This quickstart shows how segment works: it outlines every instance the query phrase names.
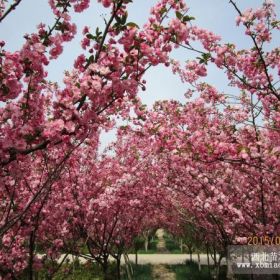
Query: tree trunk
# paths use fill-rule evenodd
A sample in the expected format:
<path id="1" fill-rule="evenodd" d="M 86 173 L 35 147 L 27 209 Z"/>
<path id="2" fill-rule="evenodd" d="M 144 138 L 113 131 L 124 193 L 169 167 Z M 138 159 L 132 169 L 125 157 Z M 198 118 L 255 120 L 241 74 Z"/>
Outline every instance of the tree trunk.
<path id="1" fill-rule="evenodd" d="M 145 252 L 148 252 L 148 246 L 149 242 L 148 237 L 145 237 L 145 241 L 144 244 L 145 248 Z"/>
<path id="2" fill-rule="evenodd" d="M 138 250 L 135 250 L 135 264 L 138 265 Z"/>
<path id="3" fill-rule="evenodd" d="M 206 247 L 207 253 L 207 260 L 208 272 L 210 278 L 211 275 L 210 270 L 210 266 L 209 251 L 209 247 L 208 246 Z"/>
<path id="4" fill-rule="evenodd" d="M 198 263 L 199 271 L 201 271 L 201 263 L 200 258 L 200 254 L 199 251 L 197 254 L 198 258 Z"/>
<path id="5" fill-rule="evenodd" d="M 213 257 L 215 268 L 217 264 L 217 259 L 216 250 L 217 249 L 213 248 Z"/>
<path id="6" fill-rule="evenodd" d="M 190 257 L 190 261 L 192 261 L 192 247 L 188 245 L 187 245 L 189 252 Z"/>
<path id="7" fill-rule="evenodd" d="M 132 267 L 127 254 L 124 254 L 124 259 L 125 261 L 127 274 L 128 280 L 133 280 L 133 276 L 134 272 L 133 271 L 133 267 Z"/>
<path id="8" fill-rule="evenodd" d="M 110 278 L 108 272 L 108 259 L 105 260 L 105 258 L 102 264 L 103 272 L 103 274 L 104 280 L 109 280 Z"/>
<path id="9" fill-rule="evenodd" d="M 216 274 L 216 279 L 220 279 L 220 270 L 222 257 L 220 254 L 217 264 L 216 262 L 216 270 L 215 268 Z"/>
<path id="10" fill-rule="evenodd" d="M 229 262 L 228 257 L 226 261 L 227 261 L 227 279 L 229 280 L 233 280 L 234 279 L 234 275 L 232 270 L 232 266 L 228 264 L 230 263 Z"/>
<path id="11" fill-rule="evenodd" d="M 33 270 L 34 254 L 34 249 L 35 237 L 35 233 L 36 232 L 32 231 L 30 236 L 29 243 L 29 257 L 28 274 L 29 274 L 28 277 L 29 280 L 33 280 Z"/>
<path id="12" fill-rule="evenodd" d="M 120 280 L 121 278 L 121 256 L 118 256 L 117 259 L 117 280 Z"/>

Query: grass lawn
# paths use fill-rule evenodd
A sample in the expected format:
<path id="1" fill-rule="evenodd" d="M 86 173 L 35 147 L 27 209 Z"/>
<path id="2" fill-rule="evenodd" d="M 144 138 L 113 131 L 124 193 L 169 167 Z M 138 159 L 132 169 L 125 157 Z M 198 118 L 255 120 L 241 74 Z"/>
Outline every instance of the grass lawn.
<path id="1" fill-rule="evenodd" d="M 147 253 L 144 248 L 139 250 L 138 249 L 138 254 L 153 254 L 158 253 L 157 249 L 158 239 L 155 239 L 151 241 L 150 240 L 149 245 Z M 134 251 L 130 252 L 133 253 L 134 253 Z"/>
<path id="2" fill-rule="evenodd" d="M 67 273 L 62 273 L 54 278 L 54 280 L 102 280 L 103 278 L 101 269 L 96 265 L 91 265 L 86 267 L 84 266 L 80 266 L 80 267 L 73 270 L 67 275 Z M 138 266 L 133 265 L 133 280 L 145 280 L 152 279 L 152 266 L 150 265 L 136 265 Z M 115 280 L 116 279 L 115 270 L 116 272 L 114 265 L 111 265 L 110 269 L 111 280 Z M 128 278 L 125 272 L 125 267 L 122 267 L 122 280 L 128 280 Z"/>
<path id="3" fill-rule="evenodd" d="M 198 264 L 193 262 L 188 261 L 190 262 L 187 262 L 187 265 L 182 264 L 180 265 L 168 265 L 167 267 L 171 270 L 175 272 L 176 276 L 176 280 L 187 280 L 185 279 L 192 280 L 212 280 L 213 278 L 211 275 L 211 271 L 213 271 L 214 267 L 210 267 L 210 272 L 207 266 L 201 266 L 201 270 L 199 272 Z M 225 280 L 226 278 L 226 266 L 222 266 L 221 269 L 220 278 L 221 280 Z M 236 276 L 236 278 L 234 279 L 241 280 L 250 280 L 249 276 L 243 276 L 239 275 L 241 276 Z"/>

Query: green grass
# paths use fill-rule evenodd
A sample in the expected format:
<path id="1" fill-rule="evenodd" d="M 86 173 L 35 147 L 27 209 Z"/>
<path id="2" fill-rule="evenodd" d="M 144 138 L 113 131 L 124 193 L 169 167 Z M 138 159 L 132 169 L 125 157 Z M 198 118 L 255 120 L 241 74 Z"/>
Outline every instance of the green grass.
<path id="1" fill-rule="evenodd" d="M 166 247 L 169 252 L 169 253 L 180 254 L 181 252 L 179 245 L 172 239 L 165 239 L 166 245 Z"/>
<path id="2" fill-rule="evenodd" d="M 157 249 L 158 239 L 154 239 L 154 240 L 149 242 L 149 245 L 147 253 L 144 248 L 140 249 L 138 252 L 138 254 L 154 254 L 158 253 Z M 132 253 L 134 253 L 133 251 Z"/>
<path id="3" fill-rule="evenodd" d="M 147 280 L 152 279 L 152 266 L 150 265 L 132 265 L 133 269 L 133 275 L 132 279 L 135 280 Z M 122 280 L 126 280 L 128 279 L 126 275 L 125 274 L 122 276 Z"/>
<path id="4" fill-rule="evenodd" d="M 168 268 L 176 273 L 176 280 L 183 280 L 187 279 L 192 280 L 207 280 L 212 279 L 210 275 L 209 274 L 208 268 L 206 266 L 202 266 L 200 272 L 197 264 L 189 261 L 186 265 L 169 265 Z"/>
<path id="5" fill-rule="evenodd" d="M 67 264 L 63 265 L 59 271 L 55 275 L 52 279 L 55 280 L 103 280 L 103 275 L 102 270 L 99 265 L 95 263 L 91 263 L 83 264 L 76 263 L 75 265 L 71 264 Z M 133 272 L 133 280 L 145 280 L 152 279 L 152 265 L 138 265 L 132 264 Z M 109 280 L 116 280 L 116 263 L 110 263 L 109 268 Z M 39 273 L 35 273 L 36 275 L 35 279 L 41 280 L 45 280 L 49 279 L 47 275 L 47 271 L 42 269 Z M 121 268 L 122 275 L 121 276 L 121 280 L 128 280 L 126 270 L 123 265 Z M 28 278 L 27 274 L 23 274 L 19 279 L 24 280 Z"/>
<path id="6" fill-rule="evenodd" d="M 96 265 L 86 266 L 80 266 L 80 268 L 76 268 L 76 269 L 71 271 L 68 276 L 65 277 L 66 274 L 62 275 L 63 274 L 59 275 L 53 279 L 56 280 L 68 280 L 72 279 L 79 280 L 102 280 L 103 278 L 102 272 L 100 268 Z M 143 280 L 152 279 L 151 272 L 152 272 L 151 265 L 133 265 L 133 279 L 136 280 Z M 109 269 L 110 273 L 109 272 L 110 278 L 111 280 L 115 280 L 116 278 L 116 268 L 114 264 L 111 264 Z M 127 280 L 128 278 L 126 274 L 126 272 L 125 267 L 122 267 L 122 280 Z"/>
<path id="7" fill-rule="evenodd" d="M 54 280 L 68 280 L 72 279 L 79 280 L 99 280 L 103 279 L 103 276 L 101 268 L 96 264 L 90 264 L 92 263 L 84 264 L 80 264 L 76 263 L 74 267 L 73 264 L 64 265 L 61 270 L 54 278 Z M 113 270 L 113 266 L 110 266 L 109 270 L 112 274 Z M 113 277 L 112 280 L 114 279 Z"/>
<path id="8" fill-rule="evenodd" d="M 212 280 L 211 273 L 214 269 L 214 267 L 210 267 L 210 273 L 207 266 L 201 266 L 201 270 L 199 272 L 199 268 L 197 263 L 189 261 L 188 260 L 184 266 L 184 264 L 178 265 L 167 265 L 168 269 L 172 270 L 176 275 L 176 280 L 187 280 L 185 279 L 192 280 Z M 226 279 L 226 266 L 222 266 L 220 270 L 220 278 L 221 280 Z M 243 280 L 247 280 L 251 279 L 248 276 L 244 275 L 239 275 L 234 279 Z"/>

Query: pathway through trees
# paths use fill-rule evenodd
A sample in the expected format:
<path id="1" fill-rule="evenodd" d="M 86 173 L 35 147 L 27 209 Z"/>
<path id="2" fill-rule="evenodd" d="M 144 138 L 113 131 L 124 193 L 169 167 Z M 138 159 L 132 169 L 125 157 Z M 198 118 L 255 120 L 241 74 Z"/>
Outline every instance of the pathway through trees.
<path id="1" fill-rule="evenodd" d="M 169 269 L 163 264 L 154 264 L 152 270 L 152 279 L 171 280 L 175 280 L 176 278 L 176 276 L 174 272 L 173 272 Z M 159 229 L 156 231 L 156 235 L 158 239 L 157 247 L 157 251 L 160 253 L 167 253 L 168 251 L 166 247 L 166 243 L 164 237 L 164 231 L 163 229 Z"/>
<path id="2" fill-rule="evenodd" d="M 176 277 L 175 273 L 168 269 L 165 265 L 161 264 L 157 265 L 153 265 L 152 274 L 152 279 L 169 280 L 175 280 L 176 278 Z"/>
<path id="3" fill-rule="evenodd" d="M 157 245 L 157 251 L 163 253 L 167 253 L 168 251 L 166 247 L 166 243 L 164 237 L 164 230 L 162 229 L 158 229 L 156 232 L 156 236 L 157 236 L 159 241 Z"/>

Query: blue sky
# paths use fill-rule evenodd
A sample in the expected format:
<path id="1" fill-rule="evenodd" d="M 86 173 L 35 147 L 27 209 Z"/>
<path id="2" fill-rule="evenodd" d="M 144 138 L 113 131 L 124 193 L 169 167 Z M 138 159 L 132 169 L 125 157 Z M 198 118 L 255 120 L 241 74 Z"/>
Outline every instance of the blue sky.
<path id="1" fill-rule="evenodd" d="M 250 47 L 251 43 L 249 39 L 244 36 L 244 29 L 238 28 L 235 24 L 236 12 L 230 4 L 228 0 L 185 0 L 190 9 L 189 14 L 196 18 L 195 23 L 199 26 L 208 29 L 221 36 L 225 42 L 233 42 L 242 48 Z M 35 30 L 36 25 L 41 22 L 51 25 L 54 21 L 53 16 L 48 5 L 48 0 L 24 0 L 13 13 L 8 16 L 1 25 L 0 34 L 0 38 L 6 41 L 6 49 L 13 51 L 19 49 L 24 41 L 23 37 L 25 33 L 30 33 Z M 73 15 L 73 21 L 78 25 L 78 34 L 75 40 L 65 46 L 63 55 L 57 61 L 52 61 L 49 67 L 49 79 L 61 83 L 64 71 L 72 69 L 73 62 L 76 57 L 81 51 L 80 42 L 82 28 L 86 25 L 91 26 L 94 30 L 98 25 L 101 29 L 105 26 L 102 17 L 108 15 L 108 10 L 103 9 L 96 1 L 92 1 L 90 8 L 85 13 Z M 156 100 L 163 99 L 176 99 L 182 101 L 186 86 L 181 83 L 178 77 L 172 75 L 170 69 L 163 66 L 159 66 L 150 70 L 146 75 L 147 85 L 147 90 L 140 95 L 144 103 L 151 107 Z M 134 0 L 129 9 L 129 21 L 133 21 L 141 25 L 145 22 L 149 14 L 150 7 L 157 1 L 153 0 Z M 227 87 L 227 83 L 222 72 L 211 68 L 207 80 L 210 83 L 215 85 L 222 90 L 232 90 Z M 256 7 L 261 5 L 262 0 L 235 0 L 241 10 L 250 7 Z M 185 50 L 180 50 L 175 52 L 174 56 L 184 62 L 191 57 L 190 54 Z M 113 133 L 103 136 L 103 145 L 109 142 L 112 138 Z M 278 15 L 280 10 L 280 0 L 274 0 L 277 7 Z M 272 44 L 279 47 L 280 39 Z"/>

